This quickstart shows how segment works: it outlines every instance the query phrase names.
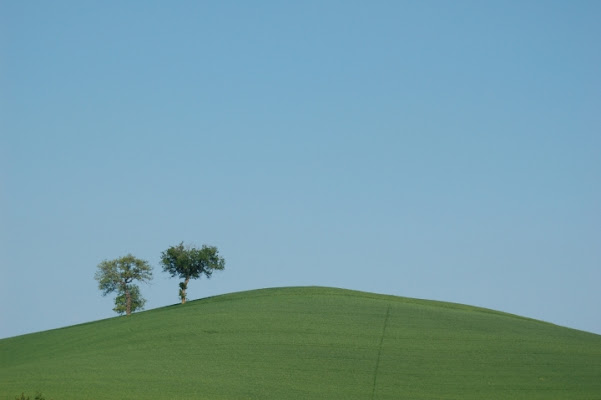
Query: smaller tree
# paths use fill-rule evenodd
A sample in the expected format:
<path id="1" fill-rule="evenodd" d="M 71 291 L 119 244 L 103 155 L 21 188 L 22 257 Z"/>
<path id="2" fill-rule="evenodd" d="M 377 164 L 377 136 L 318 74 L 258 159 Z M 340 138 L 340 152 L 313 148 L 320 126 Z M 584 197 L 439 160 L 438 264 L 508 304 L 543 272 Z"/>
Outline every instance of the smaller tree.
<path id="1" fill-rule="evenodd" d="M 184 246 L 183 242 L 178 245 L 169 248 L 161 254 L 161 262 L 164 271 L 169 273 L 173 277 L 178 277 L 184 281 L 179 283 L 179 296 L 183 305 L 187 299 L 186 295 L 188 286 L 190 279 L 198 279 L 204 274 L 209 280 L 215 270 L 223 270 L 225 267 L 225 260 L 220 256 L 217 248 L 213 246 L 208 246 L 204 245 L 199 249 L 189 246 Z"/>
<path id="2" fill-rule="evenodd" d="M 124 311 L 128 316 L 134 311 L 143 307 L 145 301 L 140 294 L 139 287 L 131 282 L 135 281 L 148 282 L 152 279 L 152 269 L 147 261 L 135 258 L 133 255 L 129 254 L 125 256 L 114 260 L 105 260 L 98 265 L 98 270 L 95 275 L 95 279 L 99 282 L 99 289 L 103 291 L 103 296 L 113 292 L 117 292 L 114 311 L 122 314 Z"/>

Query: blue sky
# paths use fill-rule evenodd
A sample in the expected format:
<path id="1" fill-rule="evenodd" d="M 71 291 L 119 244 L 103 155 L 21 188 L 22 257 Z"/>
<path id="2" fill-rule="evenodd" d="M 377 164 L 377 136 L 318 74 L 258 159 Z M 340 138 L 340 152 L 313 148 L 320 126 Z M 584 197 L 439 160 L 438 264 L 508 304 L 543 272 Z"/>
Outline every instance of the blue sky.
<path id="1" fill-rule="evenodd" d="M 112 317 L 112 297 L 103 298 L 93 277 L 99 262 L 132 253 L 156 266 L 153 284 L 140 286 L 149 309 L 177 303 L 177 282 L 159 269 L 160 252 L 180 242 L 216 245 L 227 262 L 225 271 L 190 284 L 190 299 L 236 291 L 277 286 L 320 285 L 463 303 L 501 310 L 601 334 L 601 73 L 601 4 L 595 1 L 417 2 L 390 1 L 222 2 L 181 1 L 127 2 L 2 2 L 0 13 L 0 338 Z"/>

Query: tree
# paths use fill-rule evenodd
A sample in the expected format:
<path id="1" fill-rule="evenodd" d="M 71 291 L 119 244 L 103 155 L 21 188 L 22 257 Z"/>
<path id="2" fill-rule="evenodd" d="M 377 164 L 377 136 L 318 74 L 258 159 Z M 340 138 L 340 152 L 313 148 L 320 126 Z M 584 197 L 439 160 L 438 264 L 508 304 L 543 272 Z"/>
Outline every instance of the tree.
<path id="1" fill-rule="evenodd" d="M 133 255 L 129 254 L 125 256 L 114 260 L 105 260 L 98 265 L 98 270 L 95 275 L 95 279 L 99 282 L 99 289 L 103 291 L 103 296 L 113 292 L 117 292 L 114 311 L 122 314 L 124 311 L 128 316 L 134 311 L 143 307 L 145 301 L 140 294 L 139 287 L 131 282 L 135 281 L 148 282 L 152 279 L 152 269 L 147 261 L 135 258 Z"/>
<path id="2" fill-rule="evenodd" d="M 161 253 L 161 262 L 164 271 L 169 273 L 173 277 L 178 277 L 184 281 L 179 284 L 180 289 L 178 294 L 183 305 L 187 301 L 186 294 L 190 279 L 198 279 L 204 274 L 209 280 L 215 270 L 223 270 L 225 267 L 225 260 L 219 256 L 217 247 L 203 245 L 201 249 L 189 246 L 184 247 L 183 242 L 176 246 L 173 246 Z"/>

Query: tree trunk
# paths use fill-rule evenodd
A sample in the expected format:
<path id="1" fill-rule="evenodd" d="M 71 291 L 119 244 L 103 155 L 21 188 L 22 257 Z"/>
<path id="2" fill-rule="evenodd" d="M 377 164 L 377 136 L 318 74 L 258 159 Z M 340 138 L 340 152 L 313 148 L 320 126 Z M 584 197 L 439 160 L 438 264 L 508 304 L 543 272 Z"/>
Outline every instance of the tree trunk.
<path id="1" fill-rule="evenodd" d="M 182 290 L 182 294 L 181 298 L 182 300 L 182 304 L 185 304 L 186 302 L 186 294 L 187 288 L 190 278 L 191 277 L 186 277 L 184 284 L 181 290 Z"/>
<path id="2" fill-rule="evenodd" d="M 128 317 L 131 313 L 131 294 L 129 290 L 129 289 L 126 288 L 125 294 L 126 296 L 126 314 Z"/>

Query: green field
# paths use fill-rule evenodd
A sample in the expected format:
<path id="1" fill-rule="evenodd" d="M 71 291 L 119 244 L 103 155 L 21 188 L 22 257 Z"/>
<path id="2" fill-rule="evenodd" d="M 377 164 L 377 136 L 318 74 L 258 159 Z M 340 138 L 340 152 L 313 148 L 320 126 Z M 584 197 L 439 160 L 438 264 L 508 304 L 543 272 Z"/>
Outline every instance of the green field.
<path id="1" fill-rule="evenodd" d="M 267 289 L 218 296 L 135 314 L 49 331 L 0 340 L 0 399 L 12 399 L 23 392 L 32 396 L 40 390 L 48 400 L 81 399 L 305 399 L 530 399 L 601 399 L 601 336 L 516 316 L 470 306 L 381 295 L 331 288 L 306 287 Z"/>

